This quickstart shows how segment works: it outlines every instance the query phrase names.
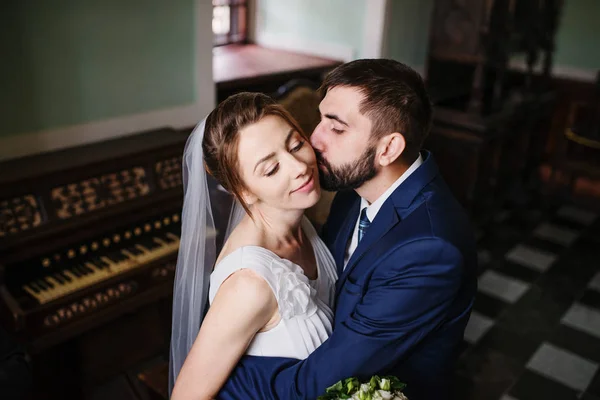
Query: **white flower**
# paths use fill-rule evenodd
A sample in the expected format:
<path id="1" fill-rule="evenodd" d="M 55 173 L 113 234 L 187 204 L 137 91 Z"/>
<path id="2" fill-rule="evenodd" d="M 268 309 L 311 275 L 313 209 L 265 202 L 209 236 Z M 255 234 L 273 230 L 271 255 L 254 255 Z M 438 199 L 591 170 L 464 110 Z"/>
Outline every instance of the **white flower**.
<path id="1" fill-rule="evenodd" d="M 377 393 L 380 397 L 373 397 L 373 398 L 378 400 L 380 399 L 385 400 L 389 400 L 394 399 L 394 395 L 392 395 L 389 391 L 381 390 L 377 390 L 376 394 Z"/>
<path id="2" fill-rule="evenodd" d="M 294 268 L 294 264 L 290 263 L 288 270 L 282 266 L 278 269 L 279 287 L 278 294 L 280 315 L 284 319 L 288 319 L 294 316 L 301 315 L 311 315 L 317 310 L 316 303 L 310 299 L 317 293 L 310 285 L 307 277 Z"/>

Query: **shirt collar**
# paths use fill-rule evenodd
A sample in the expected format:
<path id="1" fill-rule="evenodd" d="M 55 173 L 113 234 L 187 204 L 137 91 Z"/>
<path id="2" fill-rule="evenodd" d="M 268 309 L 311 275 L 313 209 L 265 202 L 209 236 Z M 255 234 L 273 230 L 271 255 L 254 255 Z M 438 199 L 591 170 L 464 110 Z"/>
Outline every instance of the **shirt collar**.
<path id="1" fill-rule="evenodd" d="M 414 161 L 410 167 L 375 201 L 369 205 L 367 201 L 362 197 L 361 200 L 360 209 L 367 207 L 366 213 L 369 221 L 373 221 L 382 206 L 389 197 L 400 185 L 403 182 L 420 166 L 423 162 L 422 156 L 419 154 L 418 158 Z"/>

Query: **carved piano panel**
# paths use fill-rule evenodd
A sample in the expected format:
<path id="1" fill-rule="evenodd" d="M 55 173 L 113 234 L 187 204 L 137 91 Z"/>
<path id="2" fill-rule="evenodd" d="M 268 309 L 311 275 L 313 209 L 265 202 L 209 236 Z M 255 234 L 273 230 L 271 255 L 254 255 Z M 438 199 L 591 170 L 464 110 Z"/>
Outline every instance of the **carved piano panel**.
<path id="1" fill-rule="evenodd" d="M 0 201 L 0 238 L 9 235 L 18 233 L 40 226 L 43 222 L 41 209 L 35 196 L 31 194 L 27 194 L 22 196 Z"/>
<path id="2" fill-rule="evenodd" d="M 181 170 L 182 162 L 182 156 L 169 159 L 158 161 L 155 165 L 155 171 L 157 176 L 157 180 L 158 184 L 161 189 L 167 189 L 175 187 L 181 185 L 182 179 L 182 174 Z"/>
<path id="3" fill-rule="evenodd" d="M 135 362 L 168 349 L 169 312 L 165 312 L 159 320 L 147 316 L 155 314 L 159 304 L 161 310 L 169 310 L 180 234 L 182 198 L 181 160 L 188 133 L 164 129 L 71 149 L 0 162 L 0 323 L 24 343 L 33 356 L 37 378 L 49 385 L 66 379 L 59 370 L 49 359 L 74 354 L 66 364 L 89 375 L 73 383 L 73 387 L 99 378 L 108 373 L 117 373 L 126 366 L 120 360 Z M 131 330 L 137 317 L 156 325 L 140 327 L 155 335 L 150 348 L 139 348 L 130 342 L 137 334 Z M 111 331 L 123 333 L 114 338 L 114 349 L 96 343 L 99 337 L 106 337 Z M 95 365 L 81 365 L 84 359 L 104 359 L 101 373 Z M 40 388 L 44 394 L 57 389 Z M 129 338 L 129 342 L 120 342 L 120 336 Z M 85 356 L 78 354 L 78 349 L 85 349 Z M 71 398 L 69 393 L 60 398 Z"/>
<path id="4" fill-rule="evenodd" d="M 119 203 L 150 194 L 150 189 L 145 170 L 140 165 L 124 170 L 60 186 L 51 189 L 51 196 L 57 217 L 61 219 L 67 219 Z"/>

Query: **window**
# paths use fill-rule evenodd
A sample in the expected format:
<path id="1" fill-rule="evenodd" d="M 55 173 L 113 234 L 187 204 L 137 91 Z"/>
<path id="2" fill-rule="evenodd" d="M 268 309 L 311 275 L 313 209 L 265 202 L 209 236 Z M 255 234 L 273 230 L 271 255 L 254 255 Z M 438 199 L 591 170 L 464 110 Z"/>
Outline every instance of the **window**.
<path id="1" fill-rule="evenodd" d="M 212 0 L 213 8 L 212 31 L 213 29 L 213 45 L 218 46 L 235 43 L 245 43 L 247 38 L 248 0 Z"/>

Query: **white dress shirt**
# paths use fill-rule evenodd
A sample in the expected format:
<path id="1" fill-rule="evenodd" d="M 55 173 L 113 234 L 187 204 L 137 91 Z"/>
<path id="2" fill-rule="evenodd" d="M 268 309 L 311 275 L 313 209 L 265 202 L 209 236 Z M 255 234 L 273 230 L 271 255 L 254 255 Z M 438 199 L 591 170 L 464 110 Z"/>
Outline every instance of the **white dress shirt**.
<path id="1" fill-rule="evenodd" d="M 396 189 L 424 162 L 421 155 L 416 159 L 413 163 L 382 195 L 375 201 L 369 205 L 368 201 L 363 198 L 361 200 L 359 215 L 363 208 L 367 208 L 366 214 L 370 222 L 372 223 L 383 204 Z M 344 268 L 345 268 L 354 251 L 355 251 L 358 245 L 358 231 L 360 218 L 358 218 L 352 235 L 347 245 L 344 261 Z"/>

